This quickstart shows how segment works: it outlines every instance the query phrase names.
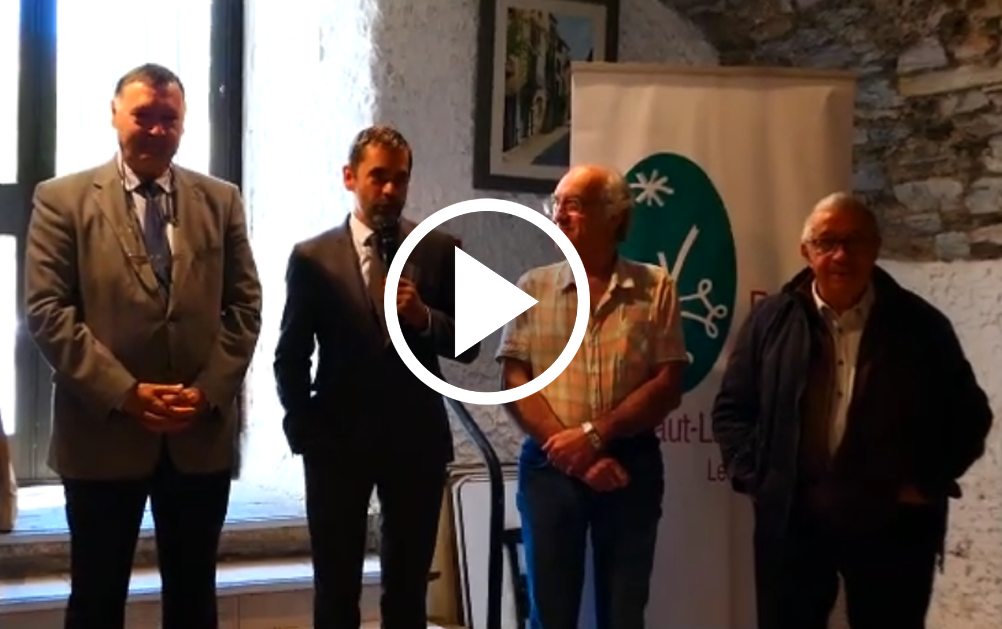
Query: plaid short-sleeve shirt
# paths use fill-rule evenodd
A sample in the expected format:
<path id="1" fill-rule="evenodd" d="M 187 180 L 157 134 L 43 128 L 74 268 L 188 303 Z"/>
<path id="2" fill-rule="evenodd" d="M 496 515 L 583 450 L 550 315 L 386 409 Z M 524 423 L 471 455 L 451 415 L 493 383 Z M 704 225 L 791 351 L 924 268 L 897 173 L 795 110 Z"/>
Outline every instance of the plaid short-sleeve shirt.
<path id="1" fill-rule="evenodd" d="M 569 366 L 541 393 L 564 426 L 571 427 L 593 419 L 614 407 L 653 376 L 656 367 L 671 361 L 688 361 L 682 330 L 680 309 L 675 281 L 660 267 L 621 258 L 617 260 L 608 289 L 591 313 L 585 338 Z M 530 270 L 518 280 L 518 287 L 539 302 L 505 326 L 496 359 L 509 358 L 529 363 L 535 378 L 554 363 L 569 341 L 577 310 L 577 292 L 569 264 L 564 262 Z"/>

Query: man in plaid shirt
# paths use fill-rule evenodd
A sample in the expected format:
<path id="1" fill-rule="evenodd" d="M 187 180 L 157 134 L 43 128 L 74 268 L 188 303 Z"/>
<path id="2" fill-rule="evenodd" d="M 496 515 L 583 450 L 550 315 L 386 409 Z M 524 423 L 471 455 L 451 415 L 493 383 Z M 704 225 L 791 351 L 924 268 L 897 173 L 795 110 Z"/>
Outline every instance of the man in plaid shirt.
<path id="1" fill-rule="evenodd" d="M 506 406 L 527 437 L 519 461 L 518 499 L 526 556 L 532 629 L 577 629 L 584 571 L 586 536 L 590 532 L 593 551 L 598 629 L 642 629 L 665 485 L 659 439 L 653 431 L 680 402 L 684 369 L 688 363 L 675 284 L 664 269 L 622 258 L 616 249 L 627 233 L 633 202 L 629 186 L 620 173 L 601 166 L 577 166 L 560 180 L 548 208 L 553 220 L 573 244 L 588 274 L 591 305 L 587 334 L 569 367 L 544 390 Z M 519 279 L 518 287 L 539 302 L 505 326 L 498 354 L 506 389 L 523 385 L 547 369 L 567 345 L 576 316 L 577 292 L 570 266 L 564 262 L 531 270 Z"/>

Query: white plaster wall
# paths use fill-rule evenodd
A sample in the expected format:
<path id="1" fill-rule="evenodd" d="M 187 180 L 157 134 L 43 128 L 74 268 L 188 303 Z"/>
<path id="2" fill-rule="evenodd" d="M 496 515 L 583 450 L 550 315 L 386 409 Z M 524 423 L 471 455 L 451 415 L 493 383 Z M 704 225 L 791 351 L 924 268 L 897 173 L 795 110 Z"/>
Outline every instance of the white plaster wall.
<path id="1" fill-rule="evenodd" d="M 986 454 L 968 472 L 962 480 L 963 498 L 952 503 L 944 573 L 938 575 L 928 619 L 928 629 L 996 629 L 1002 625 L 1002 429 L 998 418 L 990 435 Z M 880 264 L 906 287 L 921 295 L 945 313 L 953 323 L 981 386 L 986 390 L 997 419 L 1002 413 L 1002 376 L 998 371 L 1002 355 L 1002 262 L 915 263 L 884 261 Z M 831 629 L 849 629 L 844 613 L 844 600 L 840 599 L 830 625 Z"/>
<path id="2" fill-rule="evenodd" d="M 282 411 L 277 399 L 272 364 L 285 292 L 283 275 L 293 244 L 341 222 L 351 203 L 341 184 L 341 172 L 353 135 L 371 123 L 376 98 L 369 70 L 373 18 L 367 0 L 297 3 L 295 11 L 274 0 L 250 0 L 247 4 L 245 110 L 245 194 L 252 244 L 262 281 L 264 298 L 263 327 L 247 383 L 251 409 L 245 440 L 242 480 L 301 498 L 303 494 L 301 463 L 289 452 L 281 427 Z"/>
<path id="3" fill-rule="evenodd" d="M 929 620 L 930 629 L 996 629 L 1002 625 L 1002 432 L 1000 428 L 1002 407 L 1002 317 L 1002 261 L 985 262 L 919 263 L 883 262 L 883 266 L 904 285 L 931 301 L 951 319 L 982 387 L 988 392 L 997 420 L 990 436 L 987 454 L 974 465 L 962 481 L 964 497 L 953 504 L 948 541 L 945 573 L 939 576 Z"/>

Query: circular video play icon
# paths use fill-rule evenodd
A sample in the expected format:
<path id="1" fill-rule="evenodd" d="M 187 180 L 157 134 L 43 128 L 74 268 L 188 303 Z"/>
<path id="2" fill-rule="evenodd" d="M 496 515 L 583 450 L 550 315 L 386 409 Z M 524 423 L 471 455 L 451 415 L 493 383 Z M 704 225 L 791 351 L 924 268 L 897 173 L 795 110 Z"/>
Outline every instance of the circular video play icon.
<path id="1" fill-rule="evenodd" d="M 529 382 L 516 388 L 497 391 L 473 391 L 460 388 L 436 376 L 418 360 L 404 338 L 398 316 L 386 316 L 386 322 L 390 339 L 403 362 L 421 382 L 442 395 L 464 403 L 480 405 L 499 405 L 511 403 L 538 392 L 554 381 L 571 362 L 583 341 L 589 320 L 590 298 L 587 277 L 582 260 L 570 241 L 555 224 L 531 208 L 514 202 L 497 199 L 475 199 L 454 204 L 438 211 L 421 221 L 402 242 L 388 270 L 384 295 L 384 312 L 396 313 L 396 291 L 406 262 L 419 242 L 435 228 L 452 219 L 477 212 L 500 212 L 521 218 L 538 227 L 553 239 L 569 263 L 577 289 L 577 311 L 570 339 L 562 352 L 549 368 Z M 535 300 L 460 249 L 455 247 L 456 356 L 535 304 Z"/>

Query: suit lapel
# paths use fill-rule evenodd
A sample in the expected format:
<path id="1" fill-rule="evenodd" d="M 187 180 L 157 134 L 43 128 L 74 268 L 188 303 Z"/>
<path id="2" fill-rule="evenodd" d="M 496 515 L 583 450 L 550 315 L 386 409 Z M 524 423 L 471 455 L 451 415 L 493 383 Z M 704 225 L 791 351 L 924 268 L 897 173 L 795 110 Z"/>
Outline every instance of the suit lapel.
<path id="1" fill-rule="evenodd" d="M 392 345 L 388 335 L 384 335 L 373 300 L 365 283 L 350 227 L 350 217 L 332 231 L 333 241 L 331 262 L 335 275 L 343 280 L 350 301 L 358 306 L 374 334 L 383 340 L 383 345 L 387 347 Z M 404 265 L 401 275 L 417 284 L 420 279 L 420 265 L 414 262 L 419 256 L 420 245 Z M 401 239 L 405 238 L 414 229 L 415 223 L 408 221 L 401 221 Z M 397 316 L 394 311 L 388 316 Z"/>
<path id="2" fill-rule="evenodd" d="M 95 176 L 93 197 L 95 203 L 111 227 L 117 240 L 128 260 L 130 266 L 148 292 L 160 300 L 158 283 L 148 258 L 143 240 L 140 234 L 139 222 L 127 201 L 125 189 L 117 165 L 117 161 L 114 159 L 98 170 Z"/>
<path id="3" fill-rule="evenodd" d="M 200 189 L 192 183 L 180 168 L 175 167 L 175 183 L 176 189 L 174 193 L 175 211 L 175 219 L 174 237 L 172 247 L 173 255 L 171 301 L 173 305 L 177 296 L 182 294 L 183 287 L 192 266 L 195 262 L 198 240 L 197 236 L 205 216 L 201 216 L 197 209 L 204 205 L 204 196 Z"/>
<path id="4" fill-rule="evenodd" d="M 402 269 L 401 276 L 410 280 L 417 286 L 420 280 L 420 265 L 415 262 L 420 259 L 420 242 L 411 254 Z M 401 242 L 407 238 L 416 226 L 416 223 L 406 219 L 401 219 Z"/>
<path id="5" fill-rule="evenodd" d="M 419 275 L 420 266 L 414 262 L 419 259 L 419 255 L 420 242 L 405 262 L 401 271 L 401 277 L 409 280 L 417 286 L 420 278 Z M 407 219 L 401 218 L 400 223 L 400 233 L 399 237 L 401 243 L 407 238 L 416 226 L 417 224 Z M 388 333 L 384 331 L 383 323 L 378 321 L 385 349 L 393 345 Z M 385 317 L 399 317 L 395 309 L 392 312 L 384 313 Z M 408 333 L 406 327 L 402 327 L 402 333 L 406 336 Z"/>
<path id="6" fill-rule="evenodd" d="M 374 326 L 374 330 L 378 330 L 380 326 L 362 274 L 357 252 L 356 252 L 348 220 L 333 230 L 333 236 L 334 240 L 331 254 L 333 258 L 333 264 L 336 275 L 343 280 L 350 302 L 358 304 L 362 312 L 369 314 L 366 319 Z"/>

